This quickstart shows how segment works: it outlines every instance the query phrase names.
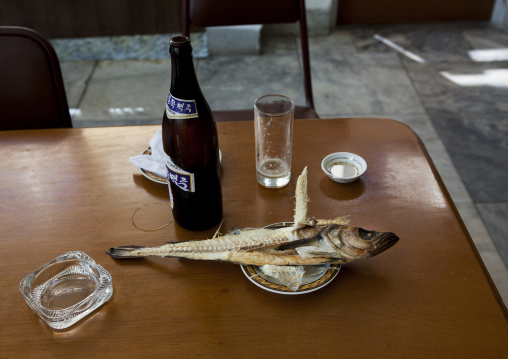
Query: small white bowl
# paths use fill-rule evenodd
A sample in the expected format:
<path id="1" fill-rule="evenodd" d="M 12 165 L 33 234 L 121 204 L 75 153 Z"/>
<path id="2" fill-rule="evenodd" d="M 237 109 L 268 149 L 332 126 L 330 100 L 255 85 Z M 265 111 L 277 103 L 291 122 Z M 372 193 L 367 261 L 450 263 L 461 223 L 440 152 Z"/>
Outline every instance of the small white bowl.
<path id="1" fill-rule="evenodd" d="M 341 183 L 348 183 L 354 181 L 364 174 L 367 169 L 367 163 L 361 156 L 347 152 L 336 152 L 338 153 L 333 153 L 325 157 L 322 161 L 321 165 L 322 169 L 333 181 Z"/>

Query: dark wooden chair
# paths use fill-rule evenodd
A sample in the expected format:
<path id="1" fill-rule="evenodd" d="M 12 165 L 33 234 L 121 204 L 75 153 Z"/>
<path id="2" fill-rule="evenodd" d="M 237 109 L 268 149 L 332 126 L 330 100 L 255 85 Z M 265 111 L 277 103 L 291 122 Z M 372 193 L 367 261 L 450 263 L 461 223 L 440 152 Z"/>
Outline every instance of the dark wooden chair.
<path id="1" fill-rule="evenodd" d="M 39 33 L 28 28 L 7 26 L 0 26 L 0 130 L 31 129 L 72 127 L 71 119 L 59 62 L 56 54 L 50 42 Z"/>
<path id="2" fill-rule="evenodd" d="M 198 27 L 230 26 L 237 25 L 283 23 L 293 23 L 299 21 L 302 60 L 303 68 L 303 78 L 306 102 L 306 106 L 295 106 L 295 118 L 315 119 L 320 118 L 315 110 L 312 91 L 311 76 L 305 6 L 305 0 L 237 0 L 233 1 L 227 0 L 183 0 L 182 33 L 189 37 L 191 24 Z M 253 109 L 246 110 L 214 111 L 214 116 L 217 121 L 253 120 Z"/>

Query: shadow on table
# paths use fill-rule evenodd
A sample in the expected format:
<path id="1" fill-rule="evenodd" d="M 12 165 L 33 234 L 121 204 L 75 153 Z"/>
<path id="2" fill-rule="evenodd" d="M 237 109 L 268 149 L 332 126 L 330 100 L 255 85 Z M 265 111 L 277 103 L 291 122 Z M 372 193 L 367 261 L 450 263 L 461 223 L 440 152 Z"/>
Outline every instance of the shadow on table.
<path id="1" fill-rule="evenodd" d="M 135 185 L 144 189 L 150 194 L 156 197 L 163 199 L 169 199 L 168 188 L 167 184 L 163 184 L 151 181 L 146 178 L 140 174 L 133 174 L 133 180 Z"/>
<path id="2" fill-rule="evenodd" d="M 361 178 L 353 182 L 349 183 L 337 183 L 333 181 L 329 178 L 324 175 L 319 184 L 320 189 L 323 194 L 332 199 L 339 200 L 352 200 L 361 196 L 365 191 L 365 184 Z"/>

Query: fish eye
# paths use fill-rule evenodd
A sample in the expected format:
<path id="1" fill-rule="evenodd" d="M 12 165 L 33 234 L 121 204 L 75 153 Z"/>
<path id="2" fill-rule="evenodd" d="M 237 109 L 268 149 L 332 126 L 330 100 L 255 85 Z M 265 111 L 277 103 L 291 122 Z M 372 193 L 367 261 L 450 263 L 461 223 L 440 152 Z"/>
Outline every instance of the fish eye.
<path id="1" fill-rule="evenodd" d="M 358 234 L 360 237 L 361 238 L 365 240 L 371 240 L 375 235 L 375 231 L 368 231 L 362 228 L 358 228 Z"/>

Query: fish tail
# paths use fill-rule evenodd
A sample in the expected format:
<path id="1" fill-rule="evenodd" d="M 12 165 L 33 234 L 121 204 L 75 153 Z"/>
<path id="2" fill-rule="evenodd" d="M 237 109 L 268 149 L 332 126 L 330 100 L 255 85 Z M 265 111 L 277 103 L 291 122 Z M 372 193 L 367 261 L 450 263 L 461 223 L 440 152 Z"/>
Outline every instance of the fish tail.
<path id="1" fill-rule="evenodd" d="M 139 249 L 143 249 L 148 247 L 131 245 L 132 246 L 122 246 L 111 248 L 106 253 L 110 255 L 111 257 L 116 259 L 121 258 L 138 258 L 143 256 L 139 254 Z"/>

